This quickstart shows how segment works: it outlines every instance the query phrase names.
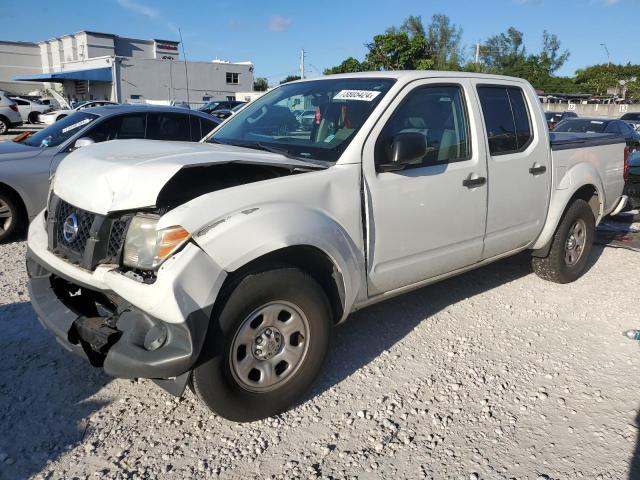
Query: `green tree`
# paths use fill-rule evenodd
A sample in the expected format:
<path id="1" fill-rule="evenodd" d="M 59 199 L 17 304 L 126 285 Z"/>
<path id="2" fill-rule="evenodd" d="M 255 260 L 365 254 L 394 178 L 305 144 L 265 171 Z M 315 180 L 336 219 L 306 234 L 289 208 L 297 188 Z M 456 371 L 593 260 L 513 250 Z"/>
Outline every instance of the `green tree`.
<path id="1" fill-rule="evenodd" d="M 560 51 L 560 42 L 557 35 L 548 33 L 545 29 L 543 32 L 543 46 L 542 50 L 538 56 L 540 64 L 545 68 L 549 75 L 551 75 L 564 65 L 570 56 L 569 50 Z"/>
<path id="2" fill-rule="evenodd" d="M 263 77 L 259 77 L 254 80 L 253 89 L 255 91 L 267 91 L 269 87 L 267 79 Z"/>
<path id="3" fill-rule="evenodd" d="M 366 55 L 366 61 L 373 70 L 413 70 L 417 68 L 418 62 L 422 59 L 426 58 L 427 48 L 426 39 L 419 35 L 411 37 L 405 32 L 394 29 L 379 35 L 374 36 L 373 41 L 366 45 L 369 51 Z"/>
<path id="4" fill-rule="evenodd" d="M 501 73 L 508 69 L 521 65 L 526 60 L 526 50 L 523 41 L 523 33 L 511 26 L 506 32 L 492 36 L 482 45 L 480 50 L 482 62 L 489 70 Z"/>
<path id="5" fill-rule="evenodd" d="M 326 75 L 345 73 L 360 72 L 370 70 L 370 68 L 367 62 L 361 62 L 351 56 L 343 61 L 340 65 L 325 69 L 323 73 Z"/>
<path id="6" fill-rule="evenodd" d="M 282 84 L 298 80 L 302 79 L 301 78 L 301 77 L 297 75 L 289 75 L 279 83 Z"/>
<path id="7" fill-rule="evenodd" d="M 429 56 L 433 61 L 435 68 L 441 70 L 460 70 L 461 49 L 460 47 L 462 34 L 462 29 L 451 22 L 448 16 L 441 14 L 434 14 L 432 20 L 428 27 L 426 36 Z"/>

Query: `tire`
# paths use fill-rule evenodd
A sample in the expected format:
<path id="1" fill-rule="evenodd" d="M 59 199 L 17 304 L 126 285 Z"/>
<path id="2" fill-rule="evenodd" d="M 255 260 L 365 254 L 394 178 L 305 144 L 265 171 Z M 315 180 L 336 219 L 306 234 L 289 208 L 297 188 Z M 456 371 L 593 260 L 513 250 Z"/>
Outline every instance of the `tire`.
<path id="1" fill-rule="evenodd" d="M 35 124 L 39 123 L 39 112 L 31 112 L 28 117 L 28 122 L 31 124 Z"/>
<path id="2" fill-rule="evenodd" d="M 286 267 L 247 275 L 238 282 L 209 328 L 198 366 L 193 370 L 192 383 L 197 396 L 214 412 L 230 421 L 245 422 L 254 421 L 278 414 L 288 409 L 309 389 L 320 371 L 326 357 L 332 324 L 330 304 L 320 285 L 311 277 L 298 269 Z M 273 367 L 271 380 L 253 365 L 269 372 L 268 365 Z M 295 358 L 288 363 L 283 359 L 285 354 Z M 285 326 L 278 317 L 287 318 Z M 296 332 L 285 335 L 285 329 Z M 266 356 L 258 359 L 258 354 Z M 294 310 L 294 315 L 287 317 Z"/>
<path id="3" fill-rule="evenodd" d="M 551 248 L 548 255 L 544 258 L 532 257 L 532 266 L 534 271 L 540 278 L 560 284 L 573 282 L 584 274 L 592 247 L 595 231 L 595 220 L 592 210 L 584 200 L 578 199 L 573 202 L 564 213 L 552 240 Z M 582 235 L 579 230 L 583 230 Z"/>
<path id="4" fill-rule="evenodd" d="M 23 225 L 24 219 L 23 211 L 19 203 L 14 196 L 4 190 L 0 190 L 0 243 L 10 240 Z"/>
<path id="5" fill-rule="evenodd" d="M 9 124 L 5 119 L 1 118 L 0 119 L 0 135 L 7 134 L 9 130 Z"/>

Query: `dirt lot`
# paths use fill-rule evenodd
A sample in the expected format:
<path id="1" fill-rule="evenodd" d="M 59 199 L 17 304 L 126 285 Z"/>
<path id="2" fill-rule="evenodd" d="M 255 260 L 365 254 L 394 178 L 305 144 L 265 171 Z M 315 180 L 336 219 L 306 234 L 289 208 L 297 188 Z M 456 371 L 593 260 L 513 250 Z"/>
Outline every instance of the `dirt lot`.
<path id="1" fill-rule="evenodd" d="M 623 329 L 639 327 L 637 293 L 640 289 L 640 254 L 626 250 L 596 247 L 590 271 L 579 282 L 564 286 L 544 282 L 530 273 L 527 256 L 519 256 L 361 311 L 335 331 L 333 347 L 322 378 L 301 404 L 282 416 L 251 424 L 233 424 L 210 414 L 190 392 L 178 401 L 148 381 L 113 380 L 66 352 L 40 326 L 29 303 L 23 266 L 24 242 L 0 245 L 0 479 L 26 478 L 315 478 L 598 479 L 638 478 L 637 434 L 639 358 L 638 344 L 620 336 Z"/>

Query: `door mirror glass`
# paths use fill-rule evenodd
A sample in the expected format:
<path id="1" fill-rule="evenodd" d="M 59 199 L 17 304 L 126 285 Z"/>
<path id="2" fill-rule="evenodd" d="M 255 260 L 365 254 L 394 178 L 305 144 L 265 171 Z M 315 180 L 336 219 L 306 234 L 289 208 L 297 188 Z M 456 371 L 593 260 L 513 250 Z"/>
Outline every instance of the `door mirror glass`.
<path id="1" fill-rule="evenodd" d="M 400 170 L 404 168 L 408 165 L 421 160 L 427 153 L 427 145 L 426 138 L 423 134 L 416 132 L 403 132 L 394 136 L 392 144 L 390 163 L 383 164 L 379 166 L 381 171 L 389 171 Z"/>
<path id="2" fill-rule="evenodd" d="M 73 150 L 74 149 L 76 149 L 88 146 L 94 144 L 95 142 L 94 140 L 88 137 L 80 137 L 74 144 Z"/>

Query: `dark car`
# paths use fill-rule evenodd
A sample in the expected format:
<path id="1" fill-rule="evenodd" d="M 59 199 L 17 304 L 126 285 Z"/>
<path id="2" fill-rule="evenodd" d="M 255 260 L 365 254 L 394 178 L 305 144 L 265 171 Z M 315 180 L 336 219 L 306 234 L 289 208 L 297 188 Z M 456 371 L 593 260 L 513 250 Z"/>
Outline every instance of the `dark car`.
<path id="1" fill-rule="evenodd" d="M 623 115 L 620 119 L 620 120 L 624 121 L 634 128 L 636 130 L 640 129 L 640 112 L 634 112 L 630 113 L 627 113 Z"/>
<path id="2" fill-rule="evenodd" d="M 215 110 L 210 114 L 222 120 L 224 120 L 228 118 L 236 113 L 246 106 L 246 103 L 243 102 L 230 109 L 221 109 Z"/>
<path id="3" fill-rule="evenodd" d="M 617 134 L 624 137 L 627 145 L 627 153 L 628 159 L 635 159 L 640 148 L 640 133 L 635 130 L 624 120 L 616 119 L 579 118 L 564 120 L 555 127 L 554 132 L 608 133 Z M 629 168 L 625 167 L 625 189 L 624 194 L 628 195 L 630 199 L 630 203 L 635 207 L 640 206 L 640 177 L 629 174 Z"/>
<path id="4" fill-rule="evenodd" d="M 545 116 L 549 130 L 551 130 L 561 121 L 565 119 L 572 118 L 577 118 L 577 113 L 570 111 L 566 111 L 564 112 L 545 112 Z"/>
<path id="5" fill-rule="evenodd" d="M 225 101 L 212 101 L 202 106 L 198 110 L 205 113 L 211 114 L 215 111 L 222 110 L 230 110 L 239 105 L 245 104 L 247 102 L 237 101 L 232 101 L 229 100 Z"/>

